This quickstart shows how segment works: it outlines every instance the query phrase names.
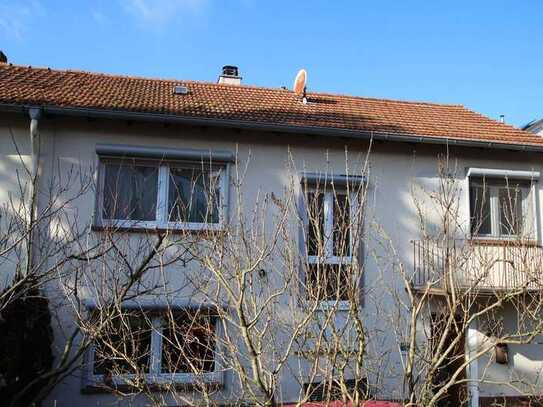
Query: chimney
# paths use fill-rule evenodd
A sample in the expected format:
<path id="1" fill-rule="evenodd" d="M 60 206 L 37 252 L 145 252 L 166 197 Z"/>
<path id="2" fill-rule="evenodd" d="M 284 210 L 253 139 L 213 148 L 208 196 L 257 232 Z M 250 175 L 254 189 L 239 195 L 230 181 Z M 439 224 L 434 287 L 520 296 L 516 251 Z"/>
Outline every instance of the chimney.
<path id="1" fill-rule="evenodd" d="M 7 63 L 8 61 L 7 57 L 0 49 L 0 63 Z"/>
<path id="2" fill-rule="evenodd" d="M 222 67 L 222 73 L 219 77 L 218 82 L 219 84 L 223 84 L 239 86 L 241 83 L 241 79 L 242 79 L 239 75 L 239 71 L 237 66 L 227 65 Z"/>
<path id="3" fill-rule="evenodd" d="M 502 113 L 499 117 L 499 119 L 501 123 L 505 123 L 505 115 L 503 114 Z"/>

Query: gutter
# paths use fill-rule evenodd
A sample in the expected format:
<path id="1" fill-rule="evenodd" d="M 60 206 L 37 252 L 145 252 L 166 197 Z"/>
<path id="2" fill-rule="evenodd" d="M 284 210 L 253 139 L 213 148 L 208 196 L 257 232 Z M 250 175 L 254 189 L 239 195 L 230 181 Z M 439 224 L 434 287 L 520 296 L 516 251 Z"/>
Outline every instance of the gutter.
<path id="1" fill-rule="evenodd" d="M 230 128 L 299 134 L 349 138 L 360 140 L 386 141 L 454 146 L 474 147 L 532 152 L 543 152 L 543 145 L 493 142 L 476 140 L 462 140 L 454 138 L 383 132 L 375 131 L 363 131 L 344 129 L 308 126 L 301 126 L 251 121 L 180 116 L 172 114 L 165 114 L 82 108 L 50 106 L 41 106 L 42 113 L 68 116 L 151 122 Z M 37 107 L 30 105 L 0 104 L 0 111 L 25 113 L 27 110 Z"/>

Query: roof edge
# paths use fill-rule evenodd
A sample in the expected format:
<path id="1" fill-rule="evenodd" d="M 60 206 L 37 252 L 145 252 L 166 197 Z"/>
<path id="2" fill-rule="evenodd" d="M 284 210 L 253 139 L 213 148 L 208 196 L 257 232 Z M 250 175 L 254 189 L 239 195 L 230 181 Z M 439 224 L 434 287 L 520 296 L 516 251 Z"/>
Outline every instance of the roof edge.
<path id="1" fill-rule="evenodd" d="M 244 129 L 251 130 L 277 132 L 347 138 L 372 141 L 385 141 L 471 147 L 498 149 L 532 152 L 543 152 L 543 145 L 539 145 L 523 143 L 513 143 L 455 138 L 420 135 L 370 131 L 364 131 L 345 129 L 309 126 L 301 126 L 251 121 L 181 116 L 172 114 L 164 114 L 118 110 L 80 108 L 72 107 L 7 104 L 0 103 L 0 111 L 26 113 L 31 109 L 39 108 L 45 113 L 79 117 L 100 118 L 118 120 L 131 120 L 145 122 L 155 122 Z"/>

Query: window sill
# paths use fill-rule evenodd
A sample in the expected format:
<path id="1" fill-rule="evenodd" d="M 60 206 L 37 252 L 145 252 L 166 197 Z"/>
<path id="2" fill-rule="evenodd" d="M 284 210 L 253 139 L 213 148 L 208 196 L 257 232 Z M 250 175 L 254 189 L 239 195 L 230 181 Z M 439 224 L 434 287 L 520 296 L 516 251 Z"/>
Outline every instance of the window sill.
<path id="1" fill-rule="evenodd" d="M 344 311 L 349 311 L 351 307 L 349 301 L 321 301 L 317 309 L 315 310 L 323 312 L 331 310 Z"/>
<path id="2" fill-rule="evenodd" d="M 173 388 L 183 390 L 189 390 L 200 387 L 203 385 L 211 388 L 218 389 L 224 387 L 224 372 L 217 371 L 196 375 L 189 373 L 166 374 L 154 375 L 146 375 L 146 385 L 154 391 L 167 391 Z M 99 375 L 93 375 L 90 379 L 85 381 L 81 390 L 82 394 L 110 393 L 113 389 L 130 391 L 131 389 L 136 390 L 129 382 L 135 378 L 127 376 L 125 379 L 121 376 L 114 377 L 111 385 L 105 385 L 103 381 L 103 376 Z"/>
<path id="3" fill-rule="evenodd" d="M 185 234 L 195 234 L 216 233 L 220 233 L 224 231 L 224 226 L 220 225 L 209 227 L 193 228 L 171 227 L 145 226 L 101 225 L 92 225 L 91 230 L 95 232 L 107 232 L 130 233 L 160 234 L 174 234 L 178 235 Z"/>
<path id="4" fill-rule="evenodd" d="M 537 240 L 533 239 L 522 239 L 515 237 L 504 237 L 474 236 L 467 240 L 470 244 L 484 246 L 508 246 L 531 247 L 540 247 Z"/>

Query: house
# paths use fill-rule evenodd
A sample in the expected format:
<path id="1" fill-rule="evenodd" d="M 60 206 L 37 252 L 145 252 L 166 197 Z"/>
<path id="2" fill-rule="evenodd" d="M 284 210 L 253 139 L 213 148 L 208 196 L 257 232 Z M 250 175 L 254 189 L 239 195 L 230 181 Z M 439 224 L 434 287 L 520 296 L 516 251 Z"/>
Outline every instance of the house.
<path id="1" fill-rule="evenodd" d="M 533 133 L 539 135 L 541 135 L 543 131 L 543 119 L 538 119 L 540 120 L 534 120 L 522 127 L 522 130 Z"/>
<path id="2" fill-rule="evenodd" d="M 76 354 L 43 404 L 50 406 L 96 406 L 116 402 L 135 405 L 233 404 L 263 399 L 286 404 L 314 398 L 313 385 L 338 376 L 340 392 L 362 388 L 366 397 L 395 401 L 438 394 L 439 403 L 487 405 L 498 399 L 513 403 L 542 394 L 541 258 L 543 138 L 487 118 L 462 106 L 358 97 L 307 91 L 306 101 L 292 91 L 243 85 L 235 67 L 226 67 L 218 83 L 143 78 L 13 65 L 0 62 L 0 200 L 8 212 L 27 210 L 24 203 L 35 194 L 36 233 L 21 238 L 40 250 L 3 253 L 1 281 L 8 281 L 16 265 L 26 261 L 37 272 L 50 272 L 42 290 L 51 297 L 57 363 Z"/>

